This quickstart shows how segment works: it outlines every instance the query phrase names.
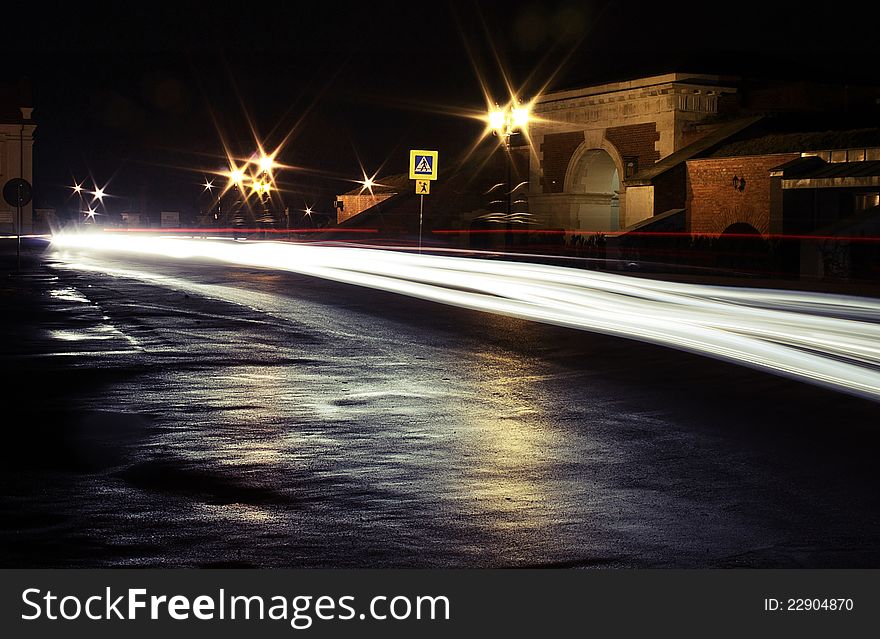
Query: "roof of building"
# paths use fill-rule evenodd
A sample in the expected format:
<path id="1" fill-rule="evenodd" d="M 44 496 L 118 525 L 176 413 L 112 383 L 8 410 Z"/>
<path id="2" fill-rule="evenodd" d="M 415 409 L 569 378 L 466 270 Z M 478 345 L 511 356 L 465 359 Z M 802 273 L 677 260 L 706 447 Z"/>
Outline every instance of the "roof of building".
<path id="1" fill-rule="evenodd" d="M 655 178 L 685 161 L 708 151 L 734 135 L 743 131 L 762 119 L 762 116 L 753 116 L 748 118 L 744 118 L 725 123 L 703 137 L 671 154 L 655 163 L 646 167 L 630 178 L 624 181 L 626 186 L 648 185 Z"/>
<path id="2" fill-rule="evenodd" d="M 851 162 L 827 162 L 817 157 L 807 157 L 789 162 L 774 169 L 772 174 L 783 179 L 781 183 L 783 189 L 863 188 L 877 189 L 880 185 L 880 160 L 859 161 Z"/>
<path id="3" fill-rule="evenodd" d="M 686 209 L 681 208 L 677 208 L 652 216 L 621 229 L 621 233 L 642 232 L 677 232 L 686 230 Z"/>
<path id="4" fill-rule="evenodd" d="M 736 76 L 725 76 L 677 72 L 638 78 L 622 81 L 618 81 L 561 90 L 545 93 L 535 99 L 536 109 L 541 110 L 538 105 L 557 101 L 645 88 L 674 83 L 710 87 L 718 89 L 732 90 L 738 80 Z"/>
<path id="5" fill-rule="evenodd" d="M 694 126 L 712 125 L 716 127 L 704 136 L 653 164 L 645 167 L 624 182 L 627 187 L 649 185 L 659 176 L 686 161 L 698 157 L 730 157 L 824 151 L 839 149 L 863 149 L 880 147 L 880 128 L 871 112 L 855 113 L 789 114 L 758 115 L 726 121 L 720 118 L 712 122 L 701 122 Z"/>
<path id="6" fill-rule="evenodd" d="M 711 153 L 711 157 L 730 157 L 752 155 L 765 155 L 781 153 L 802 152 L 837 149 L 880 147 L 880 127 L 849 130 L 834 130 L 788 133 L 776 133 L 753 138 L 735 141 L 720 146 Z"/>
<path id="7" fill-rule="evenodd" d="M 785 178 L 794 177 L 808 179 L 817 179 L 851 177 L 880 176 L 880 161 L 862 161 L 860 162 L 850 162 L 828 163 L 824 162 L 820 165 L 815 165 L 810 170 L 799 173 L 797 176 L 791 176 L 786 172 Z"/>

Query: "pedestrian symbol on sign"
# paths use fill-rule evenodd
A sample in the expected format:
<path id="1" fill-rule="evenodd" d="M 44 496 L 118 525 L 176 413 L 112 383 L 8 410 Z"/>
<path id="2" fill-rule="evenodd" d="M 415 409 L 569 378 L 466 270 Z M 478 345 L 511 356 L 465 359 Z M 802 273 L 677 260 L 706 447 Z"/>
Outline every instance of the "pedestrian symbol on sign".
<path id="1" fill-rule="evenodd" d="M 411 150 L 410 155 L 409 178 L 415 180 L 436 180 L 438 173 L 438 152 L 429 150 Z"/>
<path id="2" fill-rule="evenodd" d="M 430 156 L 424 156 L 416 155 L 416 163 L 415 173 L 420 174 L 429 174 L 433 173 L 432 164 Z"/>

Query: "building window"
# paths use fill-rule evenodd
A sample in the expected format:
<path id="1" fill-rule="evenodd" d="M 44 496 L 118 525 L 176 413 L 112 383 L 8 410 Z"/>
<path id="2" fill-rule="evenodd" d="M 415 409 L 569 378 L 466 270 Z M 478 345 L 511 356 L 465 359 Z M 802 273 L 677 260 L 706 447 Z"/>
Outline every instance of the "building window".
<path id="1" fill-rule="evenodd" d="M 626 156 L 623 158 L 624 168 L 624 178 L 627 179 L 635 175 L 638 171 L 638 156 Z"/>

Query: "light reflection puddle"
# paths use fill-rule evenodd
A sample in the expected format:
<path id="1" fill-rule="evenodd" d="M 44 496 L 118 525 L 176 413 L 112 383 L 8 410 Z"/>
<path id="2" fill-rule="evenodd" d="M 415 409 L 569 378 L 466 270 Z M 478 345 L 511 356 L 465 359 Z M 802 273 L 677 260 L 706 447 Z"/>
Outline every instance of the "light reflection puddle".
<path id="1" fill-rule="evenodd" d="M 100 325 L 78 330 L 61 329 L 48 331 L 52 338 L 62 341 L 69 342 L 112 340 L 122 338 L 134 346 L 138 346 L 137 340 L 124 333 L 114 326 L 109 324 L 102 324 Z"/>
<path id="2" fill-rule="evenodd" d="M 75 289 L 71 287 L 66 287 L 59 289 L 54 289 L 49 291 L 49 295 L 54 298 L 60 300 L 84 303 L 91 304 L 90 300 Z"/>
<path id="3" fill-rule="evenodd" d="M 265 509 L 241 503 L 230 503 L 219 505 L 215 504 L 199 503 L 196 508 L 211 516 L 238 521 L 245 523 L 262 524 L 275 522 L 279 520 L 279 516 Z"/>

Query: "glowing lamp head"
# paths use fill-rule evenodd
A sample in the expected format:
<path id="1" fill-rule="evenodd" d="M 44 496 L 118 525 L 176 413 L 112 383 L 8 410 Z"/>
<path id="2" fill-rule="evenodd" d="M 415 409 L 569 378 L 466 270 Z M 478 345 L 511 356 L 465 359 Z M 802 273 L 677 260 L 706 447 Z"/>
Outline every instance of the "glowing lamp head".
<path id="1" fill-rule="evenodd" d="M 105 194 L 104 189 L 95 187 L 97 188 L 92 193 L 95 199 L 101 201 L 102 201 Z"/>
<path id="2" fill-rule="evenodd" d="M 526 106 L 519 106 L 511 110 L 511 117 L 513 125 L 518 128 L 524 128 L 527 126 L 530 119 L 530 109 Z"/>
<path id="3" fill-rule="evenodd" d="M 240 168 L 235 167 L 230 170 L 228 174 L 231 185 L 232 184 L 239 186 L 243 183 L 245 175 L 244 170 Z"/>
<path id="4" fill-rule="evenodd" d="M 506 122 L 506 114 L 504 110 L 496 108 L 496 109 L 490 112 L 488 118 L 489 124 L 492 129 L 496 131 L 501 131 L 505 128 Z"/>
<path id="5" fill-rule="evenodd" d="M 213 180 L 207 180 L 207 178 L 204 184 L 203 183 L 204 189 L 204 190 L 208 191 L 212 191 L 214 187 Z"/>
<path id="6" fill-rule="evenodd" d="M 77 183 L 75 183 L 72 188 L 74 192 L 78 194 L 82 192 L 83 189 L 81 184 Z"/>
<path id="7" fill-rule="evenodd" d="M 259 168 L 260 172 L 265 173 L 270 173 L 275 166 L 274 158 L 271 155 L 261 154 L 257 163 Z"/>
<path id="8" fill-rule="evenodd" d="M 255 193 L 262 194 L 268 194 L 271 189 L 270 183 L 265 181 L 259 180 L 253 180 L 251 183 L 251 191 Z"/>
<path id="9" fill-rule="evenodd" d="M 306 215 L 311 216 L 312 211 L 310 207 L 306 207 L 305 212 Z"/>

